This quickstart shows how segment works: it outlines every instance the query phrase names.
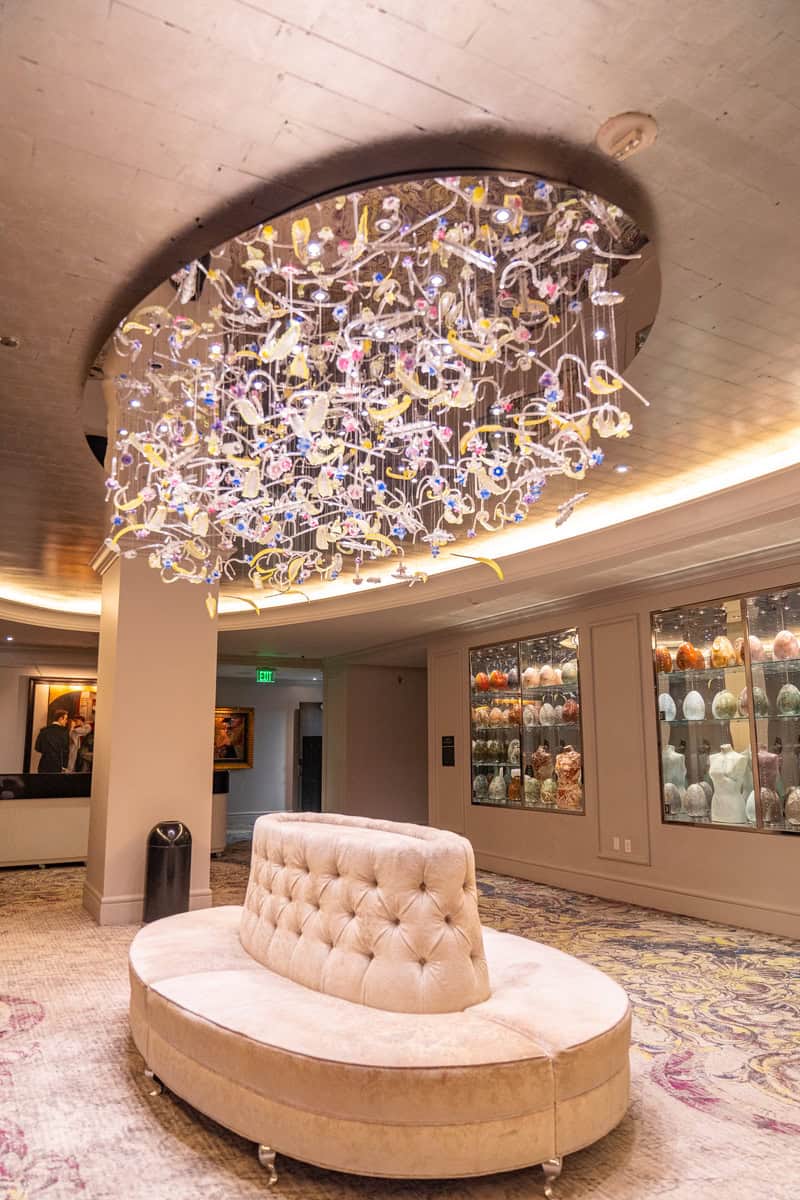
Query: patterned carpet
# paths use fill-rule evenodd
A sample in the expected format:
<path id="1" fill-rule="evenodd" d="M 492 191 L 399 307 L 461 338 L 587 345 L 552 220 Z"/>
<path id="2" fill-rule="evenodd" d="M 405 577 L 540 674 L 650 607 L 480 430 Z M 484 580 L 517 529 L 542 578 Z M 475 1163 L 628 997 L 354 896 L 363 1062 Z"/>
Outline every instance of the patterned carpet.
<path id="1" fill-rule="evenodd" d="M 658 1196 L 681 1200 L 797 1200 L 800 1195 L 800 947 L 789 941 L 612 903 L 499 876 L 481 875 L 481 907 L 485 923 L 553 944 L 600 966 L 627 988 L 635 1008 L 632 1106 L 621 1126 L 597 1146 L 568 1158 L 557 1192 L 561 1200 L 649 1200 Z M 388 1183 L 328 1173 L 281 1159 L 279 1184 L 268 1194 L 252 1145 L 228 1133 L 168 1095 L 151 1098 L 127 1029 L 126 953 L 133 927 L 97 928 L 81 908 L 82 869 L 0 871 L 0 1200 L 249 1200 L 269 1194 L 274 1200 L 522 1200 L 541 1195 L 541 1172 L 532 1170 L 480 1180 L 436 1183 Z M 246 882 L 247 852 L 240 846 L 211 866 L 215 903 L 240 903 Z"/>

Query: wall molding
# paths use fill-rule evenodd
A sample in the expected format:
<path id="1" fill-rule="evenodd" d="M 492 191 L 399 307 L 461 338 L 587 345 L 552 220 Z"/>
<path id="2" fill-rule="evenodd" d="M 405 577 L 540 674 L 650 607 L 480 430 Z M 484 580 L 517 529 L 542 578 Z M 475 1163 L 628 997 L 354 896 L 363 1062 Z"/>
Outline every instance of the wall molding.
<path id="1" fill-rule="evenodd" d="M 744 903 L 732 897 L 696 889 L 681 889 L 672 885 L 648 883 L 615 875 L 525 861 L 483 853 L 476 848 L 475 855 L 478 868 L 584 894 L 725 925 L 745 928 L 797 939 L 800 926 L 800 909 L 754 903 Z"/>

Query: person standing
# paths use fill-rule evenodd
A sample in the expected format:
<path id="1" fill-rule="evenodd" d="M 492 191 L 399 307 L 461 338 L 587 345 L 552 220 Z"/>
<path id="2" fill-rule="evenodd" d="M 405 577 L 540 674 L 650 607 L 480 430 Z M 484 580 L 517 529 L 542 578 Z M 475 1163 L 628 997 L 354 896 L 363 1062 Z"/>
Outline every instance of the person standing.
<path id="1" fill-rule="evenodd" d="M 37 769 L 37 773 L 60 773 L 66 770 L 68 762 L 70 746 L 70 737 L 67 729 L 68 713 L 63 709 L 56 709 L 50 724 L 41 728 L 38 734 L 34 748 L 41 756 Z"/>
<path id="2" fill-rule="evenodd" d="M 92 726 L 80 716 L 74 716 L 69 719 L 68 733 L 69 737 L 69 748 L 67 764 L 67 771 L 71 773 L 75 771 L 77 761 L 83 738 L 92 731 Z"/>

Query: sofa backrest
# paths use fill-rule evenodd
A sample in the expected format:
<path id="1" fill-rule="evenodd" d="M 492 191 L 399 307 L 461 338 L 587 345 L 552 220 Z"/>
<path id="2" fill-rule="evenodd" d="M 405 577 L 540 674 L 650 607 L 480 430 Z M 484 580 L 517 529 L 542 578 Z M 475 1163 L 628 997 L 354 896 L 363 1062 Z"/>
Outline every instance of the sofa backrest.
<path id="1" fill-rule="evenodd" d="M 487 999 L 490 990 L 478 912 L 474 857 L 469 841 L 453 833 L 421 826 L 326 813 L 276 813 L 260 817 L 255 824 L 251 868 L 240 931 L 241 942 L 247 952 L 272 971 L 315 990 L 369 1006 L 394 1011 L 431 1013 L 457 1011 Z"/>

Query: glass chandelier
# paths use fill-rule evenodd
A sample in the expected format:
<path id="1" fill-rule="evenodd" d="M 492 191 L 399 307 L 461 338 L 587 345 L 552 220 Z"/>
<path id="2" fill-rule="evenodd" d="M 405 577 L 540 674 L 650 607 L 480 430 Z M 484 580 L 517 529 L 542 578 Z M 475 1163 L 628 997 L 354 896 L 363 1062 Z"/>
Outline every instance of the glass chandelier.
<path id="1" fill-rule="evenodd" d="M 348 573 L 357 584 L 374 560 L 395 559 L 393 576 L 412 582 L 425 577 L 426 557 L 458 553 L 479 558 L 479 535 L 525 521 L 554 474 L 574 481 L 571 496 L 557 508 L 560 524 L 586 495 L 587 476 L 603 461 L 602 439 L 627 437 L 633 425 L 620 400 L 625 390 L 647 403 L 621 376 L 615 313 L 624 296 L 616 284 L 626 261 L 638 257 L 645 239 L 627 215 L 596 195 L 538 178 L 497 174 L 395 181 L 309 204 L 233 239 L 172 275 L 174 299 L 135 311 L 117 330 L 114 342 L 128 369 L 117 376 L 118 430 L 106 493 L 113 512 L 108 547 L 127 556 L 145 552 L 164 580 L 210 584 L 232 580 L 283 593 Z"/>

